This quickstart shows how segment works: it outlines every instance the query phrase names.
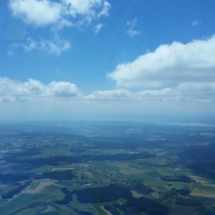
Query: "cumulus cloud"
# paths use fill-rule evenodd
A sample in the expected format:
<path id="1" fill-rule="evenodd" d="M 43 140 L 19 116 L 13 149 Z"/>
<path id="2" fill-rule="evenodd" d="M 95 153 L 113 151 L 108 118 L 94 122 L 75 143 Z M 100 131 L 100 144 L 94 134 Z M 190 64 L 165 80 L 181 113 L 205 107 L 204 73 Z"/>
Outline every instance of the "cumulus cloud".
<path id="1" fill-rule="evenodd" d="M 68 82 L 56 82 L 54 81 L 47 85 L 46 89 L 46 93 L 48 96 L 61 97 L 74 97 L 78 95 L 79 93 L 79 91 L 75 84 L 72 84 Z"/>
<path id="2" fill-rule="evenodd" d="M 9 8 L 11 9 L 13 17 L 14 16 L 20 18 L 24 21 L 29 24 L 33 24 L 39 26 L 45 26 L 45 25 L 54 23 L 60 21 L 62 18 L 62 12 L 63 8 L 61 4 L 52 1 L 44 0 L 39 1 L 37 0 L 10 0 L 9 3 Z"/>
<path id="3" fill-rule="evenodd" d="M 39 81 L 32 79 L 30 79 L 26 82 L 20 82 L 8 79 L 9 78 L 1 78 L 0 76 L 0 101 L 26 101 L 39 100 L 53 98 L 67 98 L 72 97 L 70 98 L 76 97 L 80 95 L 80 92 L 76 85 L 69 82 L 54 82 L 54 81 L 46 85 L 42 83 Z"/>
<path id="4" fill-rule="evenodd" d="M 215 63 L 214 59 L 215 53 L 215 36 L 214 36 L 206 40 L 195 40 L 185 44 L 178 42 L 174 42 L 171 44 L 164 45 L 160 45 L 154 52 L 150 52 L 140 56 L 132 62 L 119 64 L 114 71 L 107 76 L 116 82 L 118 87 L 141 87 L 139 86 L 148 87 L 159 87 L 164 85 L 168 83 L 177 85 L 186 82 L 192 82 L 196 83 L 201 82 L 215 82 Z"/>
<path id="5" fill-rule="evenodd" d="M 11 45 L 11 48 L 22 48 L 27 51 L 31 51 L 36 50 L 44 51 L 50 54 L 53 54 L 57 56 L 61 55 L 61 53 L 70 49 L 71 47 L 70 43 L 66 40 L 62 40 L 58 38 L 53 41 L 45 40 L 41 39 L 40 41 L 36 41 L 30 38 L 27 38 L 26 43 L 15 43 Z"/>
<path id="6" fill-rule="evenodd" d="M 128 30 L 126 32 L 128 35 L 132 37 L 140 33 L 140 31 L 134 30 L 135 27 L 137 23 L 137 19 L 133 19 L 135 20 L 127 21 L 126 24 L 128 26 Z"/>
<path id="7" fill-rule="evenodd" d="M 40 26 L 40 27 L 52 24 L 57 24 L 61 26 L 66 25 L 82 24 L 86 23 L 88 24 L 94 19 L 100 18 L 102 16 L 108 16 L 108 12 L 111 6 L 108 1 L 102 0 L 62 0 L 58 1 L 44 0 L 9 0 L 9 7 L 11 11 L 13 16 L 21 19 L 28 24 L 31 24 L 36 26 Z"/>

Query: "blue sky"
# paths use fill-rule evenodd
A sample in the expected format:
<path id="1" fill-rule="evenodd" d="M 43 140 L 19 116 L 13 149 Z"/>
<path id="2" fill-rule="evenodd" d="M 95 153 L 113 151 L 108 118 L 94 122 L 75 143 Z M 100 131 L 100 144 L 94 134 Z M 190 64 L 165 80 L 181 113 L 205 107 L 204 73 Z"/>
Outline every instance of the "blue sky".
<path id="1" fill-rule="evenodd" d="M 10 0 L 0 2 L 0 120 L 65 119 L 132 119 L 168 117 L 214 117 L 215 89 L 215 28 L 214 24 L 215 16 L 215 2 L 211 0 L 160 0 L 156 1 L 146 0 L 125 0 L 121 1 L 103 0 Z"/>

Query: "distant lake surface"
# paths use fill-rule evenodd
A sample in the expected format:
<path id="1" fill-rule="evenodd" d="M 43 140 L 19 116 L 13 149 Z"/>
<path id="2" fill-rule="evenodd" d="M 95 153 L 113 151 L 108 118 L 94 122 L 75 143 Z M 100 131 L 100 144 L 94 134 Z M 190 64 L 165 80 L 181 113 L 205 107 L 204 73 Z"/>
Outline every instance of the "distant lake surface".
<path id="1" fill-rule="evenodd" d="M 168 121 L 164 121 L 166 122 L 161 122 L 160 125 L 169 125 L 184 126 L 189 126 L 204 127 L 215 127 L 215 125 L 211 124 L 200 123 L 196 122 L 180 122 Z"/>
<path id="2" fill-rule="evenodd" d="M 132 120 L 128 118 L 129 119 L 123 119 L 108 120 L 110 119 L 100 120 L 105 122 L 111 121 L 114 122 L 131 122 L 136 123 L 134 122 L 141 123 L 157 125 L 172 126 L 182 126 L 199 127 L 215 127 L 215 120 L 203 120 L 181 119 L 163 119 L 157 118 L 159 119 L 153 118 L 154 119 L 146 118 L 134 119 Z M 94 122 L 99 122 L 99 120 L 97 121 Z"/>

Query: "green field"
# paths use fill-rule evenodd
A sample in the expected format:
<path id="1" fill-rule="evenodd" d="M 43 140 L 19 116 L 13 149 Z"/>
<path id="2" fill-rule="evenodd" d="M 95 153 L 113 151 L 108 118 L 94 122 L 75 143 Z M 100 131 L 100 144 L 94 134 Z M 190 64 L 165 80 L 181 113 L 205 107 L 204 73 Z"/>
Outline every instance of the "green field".
<path id="1" fill-rule="evenodd" d="M 9 151 L 1 154 L 0 171 L 0 195 L 6 198 L 1 200 L 0 215 L 20 215 L 54 213 L 54 215 L 64 213 L 78 215 L 85 213 L 92 215 L 120 214 L 149 215 L 153 214 L 176 215 L 204 215 L 213 210 L 215 195 L 215 182 L 214 169 L 215 165 L 214 150 L 215 128 L 179 127 L 159 126 L 137 123 L 99 123 L 94 125 L 85 123 L 77 127 L 69 124 L 59 131 L 56 126 L 45 132 L 44 127 L 22 128 L 17 128 L 20 132 L 0 130 L 0 143 Z M 50 125 L 45 128 L 48 129 Z"/>

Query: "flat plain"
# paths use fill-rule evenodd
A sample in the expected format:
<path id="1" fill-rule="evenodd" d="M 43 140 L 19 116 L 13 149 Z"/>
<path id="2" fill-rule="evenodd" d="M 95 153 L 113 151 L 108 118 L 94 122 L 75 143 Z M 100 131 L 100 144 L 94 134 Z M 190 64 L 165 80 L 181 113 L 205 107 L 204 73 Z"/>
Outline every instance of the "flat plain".
<path id="1" fill-rule="evenodd" d="M 53 214 L 102 215 L 133 215 L 169 215 L 206 215 L 214 210 L 215 190 L 215 127 L 211 125 L 206 126 L 195 126 L 159 125 L 136 122 L 83 122 L 35 122 L 5 123 L 0 124 L 0 197 L 0 210 L 2 215 L 40 214 L 47 215 Z"/>

